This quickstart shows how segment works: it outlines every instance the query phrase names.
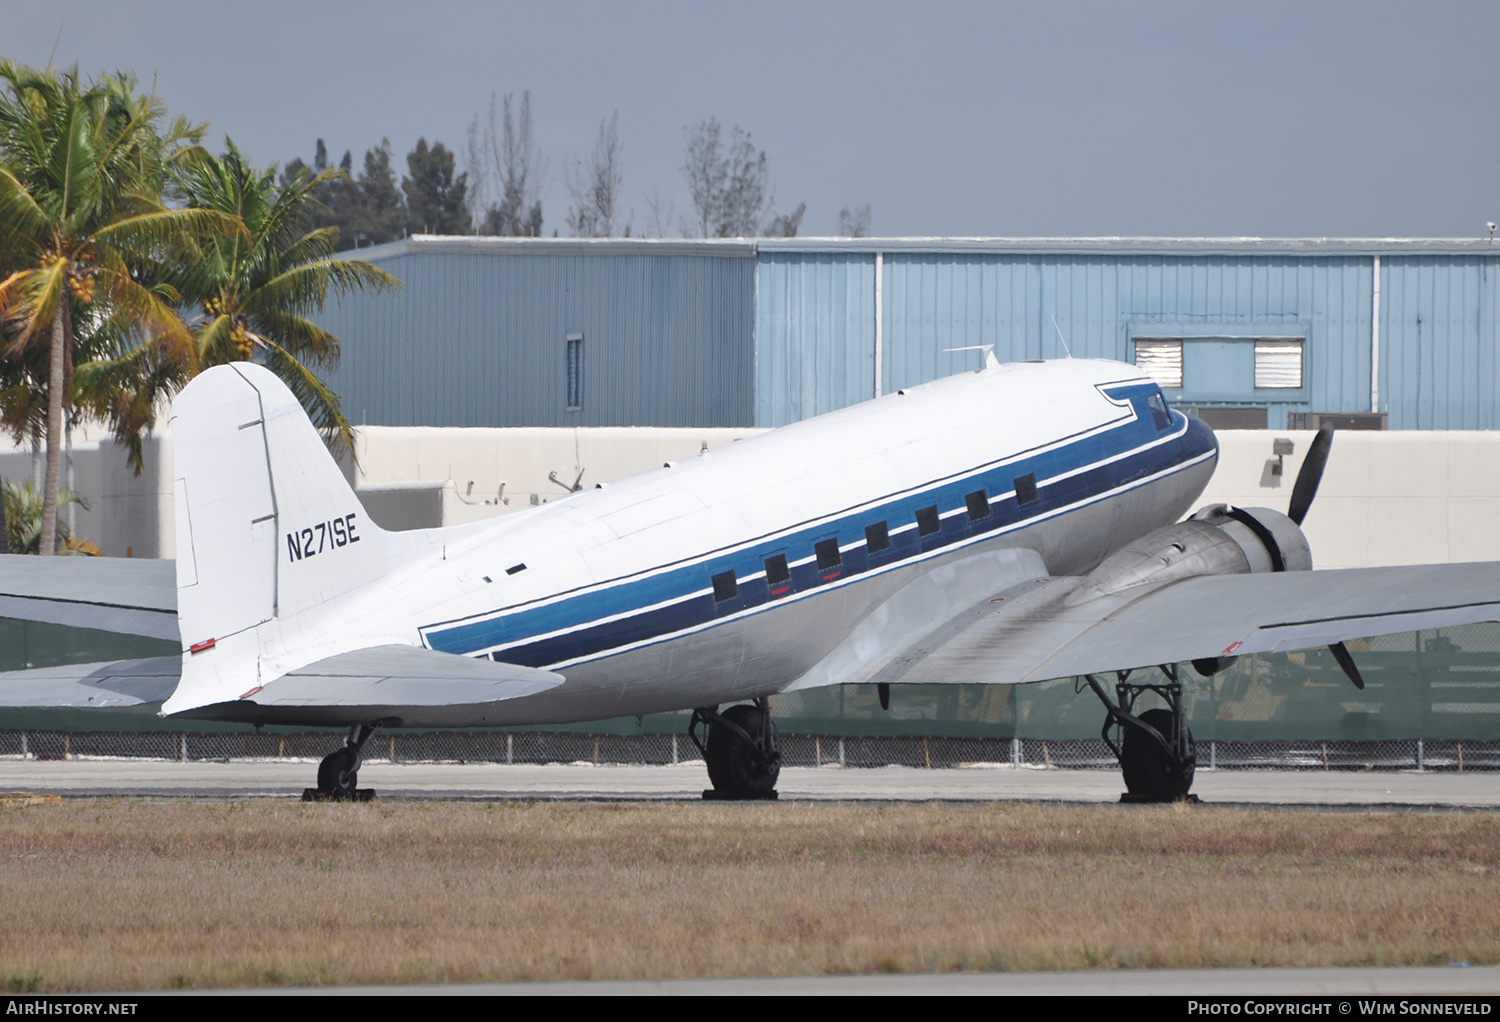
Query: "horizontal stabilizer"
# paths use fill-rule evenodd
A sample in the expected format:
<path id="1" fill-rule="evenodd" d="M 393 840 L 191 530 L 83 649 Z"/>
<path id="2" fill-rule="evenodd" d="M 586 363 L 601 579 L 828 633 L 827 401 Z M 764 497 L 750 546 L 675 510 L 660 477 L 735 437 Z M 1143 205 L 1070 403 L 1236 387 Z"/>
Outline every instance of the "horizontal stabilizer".
<path id="1" fill-rule="evenodd" d="M 205 705 L 174 715 L 186 718 L 257 723 L 288 723 L 333 726 L 386 722 L 387 726 L 430 727 L 496 726 L 493 704 L 534 694 L 562 685 L 564 677 L 554 672 L 439 652 L 407 645 L 385 645 L 339 654 L 295 670 L 236 700 Z"/>
<path id="2" fill-rule="evenodd" d="M 146 636 L 178 642 L 176 575 L 173 560 L 104 558 L 76 556 L 45 557 L 0 554 L 0 617 L 44 622 Z"/>
<path id="3" fill-rule="evenodd" d="M 0 674 L 0 708 L 93 708 L 120 707 L 162 702 L 170 695 L 177 683 L 181 668 L 180 656 L 154 658 L 40 668 Z"/>

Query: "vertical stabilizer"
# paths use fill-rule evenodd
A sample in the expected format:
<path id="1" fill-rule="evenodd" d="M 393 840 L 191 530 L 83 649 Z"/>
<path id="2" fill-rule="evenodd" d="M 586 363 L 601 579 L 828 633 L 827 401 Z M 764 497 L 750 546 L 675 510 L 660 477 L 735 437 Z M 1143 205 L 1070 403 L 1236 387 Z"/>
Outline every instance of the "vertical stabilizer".
<path id="1" fill-rule="evenodd" d="M 384 573 L 383 533 L 374 526 L 293 394 L 272 372 L 248 362 L 209 368 L 183 389 L 174 403 L 172 414 L 179 630 L 184 648 L 183 682 L 164 712 L 178 706 L 236 698 L 259 683 L 257 627 L 275 619 L 285 620 L 377 579 Z"/>

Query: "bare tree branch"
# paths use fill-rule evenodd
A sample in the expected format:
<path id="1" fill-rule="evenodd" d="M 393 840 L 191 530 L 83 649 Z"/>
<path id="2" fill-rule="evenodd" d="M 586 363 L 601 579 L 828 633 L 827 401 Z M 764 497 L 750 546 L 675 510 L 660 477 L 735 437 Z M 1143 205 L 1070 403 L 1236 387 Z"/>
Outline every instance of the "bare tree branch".
<path id="1" fill-rule="evenodd" d="M 700 237 L 747 237 L 759 234 L 767 209 L 768 162 L 765 152 L 755 150 L 750 134 L 735 126 L 725 144 L 720 123 L 713 117 L 685 130 L 686 146 L 683 173 L 687 179 L 696 217 L 693 226 Z"/>
<path id="2" fill-rule="evenodd" d="M 620 167 L 622 150 L 617 128 L 618 111 L 601 124 L 595 146 L 586 163 L 575 158 L 569 168 L 567 184 L 573 202 L 568 211 L 567 222 L 576 237 L 612 237 L 615 231 L 618 199 L 622 186 Z"/>
<path id="3" fill-rule="evenodd" d="M 540 188 L 547 169 L 534 138 L 534 125 L 528 90 L 523 93 L 518 110 L 513 110 L 513 94 L 506 94 L 497 109 L 496 96 L 492 94 L 487 117 L 483 122 L 477 114 L 469 127 L 466 165 L 476 210 L 484 210 L 480 232 L 492 234 L 535 236 L 540 234 L 543 221 Z"/>
<path id="4" fill-rule="evenodd" d="M 867 237 L 870 231 L 872 210 L 870 202 L 852 207 L 846 207 L 839 212 L 838 229 L 839 236 L 855 238 Z"/>

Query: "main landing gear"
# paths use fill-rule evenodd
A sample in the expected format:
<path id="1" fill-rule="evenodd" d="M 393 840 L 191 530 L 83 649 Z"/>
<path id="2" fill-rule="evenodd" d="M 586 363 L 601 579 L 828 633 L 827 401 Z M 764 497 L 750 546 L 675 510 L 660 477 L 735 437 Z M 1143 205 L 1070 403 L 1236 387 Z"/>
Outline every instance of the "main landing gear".
<path id="1" fill-rule="evenodd" d="M 1129 682 L 1130 671 L 1117 671 L 1116 700 L 1112 701 L 1099 681 L 1091 675 L 1083 676 L 1104 705 L 1107 713 L 1101 736 L 1120 762 L 1127 790 L 1124 801 L 1169 802 L 1186 799 L 1194 777 L 1196 758 L 1194 741 L 1186 722 L 1181 686 L 1176 665 L 1164 665 L 1160 668 L 1169 680 L 1164 684 L 1133 684 Z M 1169 707 L 1148 710 L 1137 716 L 1132 711 L 1137 700 L 1146 691 L 1155 692 Z M 1111 736 L 1112 729 L 1118 729 L 1119 741 Z"/>
<path id="2" fill-rule="evenodd" d="M 729 706 L 721 715 L 715 706 L 695 709 L 688 730 L 689 736 L 704 755 L 712 788 L 703 792 L 704 799 L 735 800 L 767 800 L 777 798 L 776 785 L 781 763 L 778 732 L 771 716 L 768 698 L 759 698 L 754 703 Z M 707 726 L 706 742 L 698 736 L 699 723 Z"/>
<path id="3" fill-rule="evenodd" d="M 317 787 L 303 790 L 303 801 L 371 801 L 375 798 L 374 789 L 357 789 L 357 778 L 364 745 L 381 725 L 381 720 L 374 723 L 351 726 L 345 745 L 323 759 L 318 768 Z"/>

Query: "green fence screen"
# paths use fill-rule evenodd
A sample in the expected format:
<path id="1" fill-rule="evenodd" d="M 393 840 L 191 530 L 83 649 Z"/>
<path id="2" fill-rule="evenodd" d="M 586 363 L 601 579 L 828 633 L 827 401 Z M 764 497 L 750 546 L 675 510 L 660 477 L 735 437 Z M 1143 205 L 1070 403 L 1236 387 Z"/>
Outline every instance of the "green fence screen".
<path id="1" fill-rule="evenodd" d="M 1284 739 L 1500 739 L 1500 623 L 1407 633 L 1348 644 L 1368 686 L 1356 691 L 1326 651 L 1244 657 L 1212 679 L 1201 678 L 1188 666 L 1182 668 L 1191 727 L 1198 740 L 1245 741 Z M 844 686 L 776 696 L 773 702 L 778 724 L 784 733 L 866 736 L 893 735 L 1057 739 L 1097 737 L 1104 715 L 1093 693 L 1066 679 L 1021 686 L 943 685 L 893 687 L 890 711 L 881 710 L 874 686 Z M 0 619 L 0 671 L 176 653 L 175 643 L 39 623 Z M 125 711 L 0 710 L 0 729 L 230 731 L 244 727 L 160 720 L 151 706 Z M 686 729 L 686 712 L 560 726 L 544 730 L 590 731 L 605 734 L 676 733 Z"/>

